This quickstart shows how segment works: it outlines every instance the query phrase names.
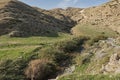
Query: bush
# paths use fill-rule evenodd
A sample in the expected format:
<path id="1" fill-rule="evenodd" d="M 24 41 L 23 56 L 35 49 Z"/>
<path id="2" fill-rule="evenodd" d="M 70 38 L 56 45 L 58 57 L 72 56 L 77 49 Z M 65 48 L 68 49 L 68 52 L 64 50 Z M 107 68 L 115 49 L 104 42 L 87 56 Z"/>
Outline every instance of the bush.
<path id="1" fill-rule="evenodd" d="M 0 80 L 26 80 L 24 73 L 24 69 L 26 68 L 28 63 L 31 59 L 35 59 L 36 57 L 35 53 L 34 55 L 32 54 L 28 54 L 30 55 L 25 57 L 14 59 L 16 60 L 8 60 L 10 59 L 2 61 L 0 63 Z"/>
<path id="2" fill-rule="evenodd" d="M 68 63 L 69 62 L 70 63 L 73 57 L 72 58 L 71 52 L 75 51 L 79 49 L 79 51 L 81 47 L 84 42 L 85 41 L 89 38 L 86 37 L 73 37 L 70 39 L 68 39 L 65 41 L 66 40 L 58 42 L 50 46 L 43 48 L 40 50 L 40 55 L 39 53 L 40 58 L 46 58 L 54 62 L 56 65 L 61 66 L 64 64 Z"/>
<path id="3" fill-rule="evenodd" d="M 54 45 L 56 48 L 65 52 L 70 52 L 74 51 L 79 48 L 81 47 L 81 46 L 84 42 L 85 41 L 89 39 L 86 37 L 73 37 L 73 38 L 68 40 L 59 42 Z"/>
<path id="4" fill-rule="evenodd" d="M 103 35 L 100 35 L 98 36 L 93 39 L 94 42 L 98 42 L 99 40 L 103 40 L 107 39 L 107 37 Z"/>
<path id="5" fill-rule="evenodd" d="M 108 38 L 104 35 L 100 35 L 98 36 L 97 36 L 91 39 L 90 40 L 88 43 L 89 45 L 93 45 L 94 43 L 99 41 L 100 40 L 104 40 Z"/>
<path id="6" fill-rule="evenodd" d="M 25 71 L 25 75 L 26 75 L 28 79 L 35 80 L 41 80 L 48 79 L 51 75 L 56 73 L 56 67 L 57 65 L 57 67 L 59 67 L 67 63 L 68 64 L 72 58 L 72 57 L 69 53 L 76 50 L 77 49 L 79 49 L 84 42 L 84 41 L 88 39 L 89 38 L 83 37 L 74 37 L 65 41 L 61 41 L 52 45 L 46 47 L 41 49 L 40 52 L 40 54 L 38 55 L 40 59 L 35 60 L 31 61 Z M 52 61 L 52 63 L 51 65 L 51 62 L 50 62 L 48 61 Z M 55 64 L 56 65 L 55 67 L 53 64 Z M 47 57 L 47 61 L 46 59 Z M 44 76 L 43 74 L 44 72 Z"/>
<path id="7" fill-rule="evenodd" d="M 64 66 L 63 65 L 65 62 L 66 61 L 72 58 L 70 58 L 71 56 L 66 53 L 67 54 L 63 53 L 56 53 L 54 56 L 53 60 L 55 63 L 56 64 L 60 66 Z M 70 65 L 70 62 L 69 63 Z"/>
<path id="8" fill-rule="evenodd" d="M 29 63 L 28 67 L 25 71 L 25 75 L 26 75 L 28 79 L 35 80 L 43 80 L 47 78 L 51 77 L 51 75 L 56 74 L 56 70 L 54 65 L 49 62 L 48 60 L 44 59 L 40 60 L 42 59 L 36 59 L 38 60 L 33 60 Z"/>
<path id="9" fill-rule="evenodd" d="M 64 60 L 64 62 L 70 58 L 70 56 L 67 52 L 66 54 L 65 52 L 55 48 L 54 46 L 50 47 L 46 47 L 42 49 L 39 55 L 40 58 L 46 58 L 50 60 L 48 61 L 52 61 L 55 65 L 60 66 L 61 66 L 63 62 Z"/>

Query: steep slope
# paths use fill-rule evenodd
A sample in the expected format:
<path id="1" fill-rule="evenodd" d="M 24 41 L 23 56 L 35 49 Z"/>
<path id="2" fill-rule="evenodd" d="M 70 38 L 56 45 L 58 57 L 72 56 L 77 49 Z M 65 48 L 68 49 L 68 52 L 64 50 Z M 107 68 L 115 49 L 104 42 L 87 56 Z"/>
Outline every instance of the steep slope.
<path id="1" fill-rule="evenodd" d="M 82 19 L 83 17 L 81 15 L 80 11 L 84 10 L 81 8 L 77 8 L 69 7 L 65 9 L 55 8 L 57 9 L 48 10 L 55 13 L 61 14 L 67 17 L 68 17 L 76 22 Z"/>
<path id="2" fill-rule="evenodd" d="M 61 20 L 70 22 L 75 21 L 76 22 L 78 18 L 80 18 L 81 15 L 79 14 L 82 9 L 83 8 L 78 8 L 68 7 L 67 9 L 57 8 L 49 10 L 45 10 L 35 7 L 34 8 L 41 12 L 46 13 L 44 14 L 50 15 L 56 18 Z M 79 15 L 79 16 L 78 17 L 78 15 Z M 76 18 L 77 18 L 77 19 L 76 20 Z"/>
<path id="3" fill-rule="evenodd" d="M 36 35 L 34 36 L 41 35 L 43 36 L 48 35 L 56 35 L 58 31 L 59 32 L 69 32 L 69 29 L 75 24 L 68 25 L 62 21 L 55 18 L 51 16 L 45 14 L 41 12 L 39 12 L 35 9 L 19 1 L 15 0 L 1 0 L 0 3 L 1 4 L 3 5 L 0 5 L 0 35 L 6 34 L 10 33 L 11 36 L 25 36 Z"/>
<path id="4" fill-rule="evenodd" d="M 99 6 L 92 7 L 88 8 L 76 8 L 68 7 L 67 9 L 63 9 L 59 8 L 48 10 L 36 9 L 48 15 L 51 15 L 56 18 L 65 22 L 73 22 L 70 20 L 74 20 L 72 21 L 76 22 L 76 25 L 82 27 L 90 25 L 96 27 L 96 28 L 99 27 L 98 29 L 101 28 L 104 30 L 104 28 L 106 29 L 107 27 L 107 29 L 115 31 L 117 33 L 119 33 L 120 31 L 120 26 L 119 28 L 120 24 L 119 25 L 120 21 L 120 4 L 119 0 L 113 0 L 111 1 L 106 3 Z M 78 28 L 77 31 L 76 31 L 76 27 L 77 26 L 73 27 L 72 32 L 74 34 L 80 34 L 75 32 L 79 32 L 80 32 Z"/>
<path id="5" fill-rule="evenodd" d="M 76 25 L 76 21 L 75 20 L 71 18 L 71 15 L 75 15 L 75 12 L 74 12 L 77 8 L 71 8 L 72 10 L 67 9 L 67 10 L 60 8 L 51 9 L 51 10 L 44 10 L 44 9 L 40 9 L 40 8 L 34 7 L 37 10 L 40 12 L 44 13 L 44 14 L 46 14 L 46 15 L 50 15 L 56 18 L 56 19 L 58 19 L 62 21 L 67 24 L 67 26 L 70 26 L 71 24 L 75 24 L 73 25 L 72 28 L 74 25 Z M 79 10 L 82 10 L 78 8 Z M 74 10 L 74 11 L 73 10 Z M 72 12 L 73 12 L 73 13 Z M 77 13 L 77 12 L 76 13 Z M 71 14 L 72 13 L 72 14 Z"/>
<path id="6" fill-rule="evenodd" d="M 77 21 L 79 26 L 82 27 L 83 24 L 87 24 L 86 27 L 89 23 L 89 25 L 96 26 L 103 28 L 107 28 L 106 27 L 115 31 L 119 33 L 120 33 L 120 9 L 119 11 L 120 7 L 120 0 L 113 0 L 111 1 L 99 6 L 87 8 L 82 10 L 81 12 L 80 10 L 81 16 L 84 18 L 82 19 L 78 21 Z M 79 16 L 80 15 L 76 16 L 79 17 Z M 74 32 L 74 27 L 73 30 Z"/>
<path id="7" fill-rule="evenodd" d="M 119 2 L 115 0 L 112 1 L 97 7 L 93 8 L 89 8 L 85 10 L 85 12 L 86 10 L 85 15 L 87 15 L 87 17 L 89 17 L 88 21 L 89 19 L 89 23 L 91 19 L 94 23 L 95 24 L 99 24 L 97 25 L 101 24 L 110 28 L 114 30 L 115 31 L 116 31 L 120 32 L 120 23 L 119 25 L 120 21 L 120 9 L 119 11 L 120 7 L 120 0 Z"/>

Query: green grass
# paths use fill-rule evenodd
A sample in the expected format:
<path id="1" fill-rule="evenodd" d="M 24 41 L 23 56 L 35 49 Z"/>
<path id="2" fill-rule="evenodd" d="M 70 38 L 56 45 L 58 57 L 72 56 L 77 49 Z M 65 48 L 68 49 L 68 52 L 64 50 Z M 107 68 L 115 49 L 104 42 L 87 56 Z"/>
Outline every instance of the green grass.
<path id="1" fill-rule="evenodd" d="M 11 38 L 6 35 L 2 36 L 0 36 L 0 59 L 8 58 L 13 59 L 21 56 L 21 55 L 29 53 L 38 47 L 47 46 L 51 45 L 52 44 L 56 43 L 62 40 L 64 41 L 68 39 L 69 38 L 71 38 L 71 35 L 62 33 L 61 34 L 60 32 L 58 37 L 43 37 L 37 36 L 22 38 Z M 114 36 L 117 34 L 111 30 L 107 28 L 100 28 L 100 27 L 98 28 L 97 26 L 93 26 L 88 24 L 86 26 L 86 24 L 84 25 L 77 25 L 77 26 L 73 28 L 73 32 L 75 32 L 75 34 L 85 36 L 95 37 L 100 35 L 103 34 L 106 36 Z"/>
<path id="2" fill-rule="evenodd" d="M 79 49 L 84 42 L 85 41 L 89 39 L 95 38 L 100 39 L 96 37 L 99 37 L 101 34 L 105 36 L 110 37 L 116 36 L 116 33 L 109 29 L 105 28 L 106 29 L 100 28 L 98 28 L 94 26 L 89 25 L 85 25 L 81 26 L 77 25 L 79 26 L 74 27 L 73 30 L 77 36 L 76 35 L 72 35 L 63 33 L 59 33 L 59 36 L 57 37 L 44 37 L 36 36 L 28 37 L 24 38 L 16 37 L 11 38 L 6 35 L 2 36 L 0 36 L 0 62 L 7 60 L 11 60 L 13 61 L 12 64 L 10 63 L 11 66 L 8 65 L 9 68 L 6 67 L 6 71 L 7 70 L 13 71 L 15 66 L 12 66 L 13 64 L 16 65 L 17 67 L 18 63 L 14 64 L 15 59 L 16 60 L 22 59 L 23 62 L 20 62 L 20 65 L 19 65 L 21 70 L 25 70 L 24 69 L 22 66 L 24 65 L 24 60 L 26 60 L 24 68 L 25 67 L 26 67 L 29 62 L 30 61 L 34 59 L 43 59 L 47 58 L 48 59 L 54 64 L 58 67 L 59 66 L 65 61 L 67 61 L 69 59 L 72 61 L 71 58 L 73 58 L 72 53 L 76 52 L 74 51 L 79 51 L 76 49 Z M 100 79 L 106 80 L 110 80 L 108 76 L 104 76 L 98 75 L 97 77 L 93 75 L 85 75 L 83 74 L 87 68 L 89 64 L 87 64 L 83 64 L 85 65 L 76 66 L 76 68 L 75 72 L 71 75 L 65 76 L 66 77 L 61 77 L 60 80 L 102 80 Z M 78 58 L 77 62 L 79 63 L 80 59 L 82 63 L 83 60 L 86 60 L 86 58 L 85 56 L 78 56 Z M 88 63 L 89 63 L 90 59 L 91 56 L 87 56 L 88 60 L 87 58 Z M 82 37 L 77 37 L 79 36 L 84 36 Z M 8 75 L 8 77 L 10 76 L 12 75 Z M 102 78 L 105 77 L 105 79 Z M 83 37 L 86 36 L 88 37 Z M 12 68 L 13 70 L 10 69 Z M 23 71 L 22 74 L 23 76 Z M 34 56 L 35 54 L 35 58 Z M 1 68 L 3 68 L 2 66 Z M 1 75 L 3 75 L 2 73 Z M 19 71 L 18 72 L 19 74 Z"/>
<path id="3" fill-rule="evenodd" d="M 5 78 L 9 78 L 10 75 L 11 77 L 12 75 L 14 79 L 15 77 L 15 76 L 20 77 L 21 74 L 23 78 L 24 77 L 25 77 L 24 73 L 25 67 L 26 69 L 28 65 L 31 60 L 38 59 L 43 59 L 51 61 L 49 62 L 56 66 L 55 68 L 60 67 L 58 70 L 62 71 L 60 69 L 63 63 L 64 61 L 65 65 L 69 61 L 70 64 L 71 62 L 72 56 L 69 54 L 79 48 L 87 39 L 86 37 L 79 37 L 66 34 L 60 34 L 60 36 L 58 37 L 37 37 L 19 38 L 9 38 L 6 36 L 1 36 L 1 40 L 0 59 L 1 59 L 0 66 L 0 75 L 3 76 L 5 75 Z M 12 79 L 12 77 L 9 79 L 13 80 Z M 1 77 L 0 79 L 2 79 Z"/>
<path id="4" fill-rule="evenodd" d="M 27 54 L 31 52 L 39 46 L 15 46 L 17 47 L 13 47 L 0 49 L 0 58 L 1 60 L 8 59 L 12 59 L 12 60 L 16 58 L 18 58 Z"/>
<path id="5" fill-rule="evenodd" d="M 22 38 L 16 38 L 18 37 L 11 38 L 6 35 L 0 37 L 0 60 L 7 59 L 11 59 L 20 58 L 18 57 L 23 56 L 30 53 L 34 50 L 39 47 L 48 46 L 55 43 L 60 41 L 63 40 L 64 40 L 71 37 L 71 35 L 62 33 L 60 33 L 58 37 L 40 37 L 38 36 Z"/>
<path id="6" fill-rule="evenodd" d="M 120 75 L 114 76 L 116 75 L 84 75 L 76 74 L 72 74 L 74 75 L 64 76 L 57 80 L 120 80 Z"/>
<path id="7" fill-rule="evenodd" d="M 118 34 L 117 33 L 107 27 L 103 27 L 102 25 L 102 27 L 100 26 L 88 24 L 84 24 L 82 25 L 78 25 L 74 27 L 73 27 L 72 31 L 73 29 L 73 34 L 78 35 L 82 35 L 87 36 L 94 37 L 98 36 L 102 34 L 109 37 L 114 37 Z"/>
<path id="8" fill-rule="evenodd" d="M 22 44 L 26 45 L 24 44 L 31 45 L 36 45 L 49 43 L 53 43 L 59 40 L 64 39 L 70 37 L 70 35 L 69 34 L 65 34 L 61 33 L 61 35 L 60 33 L 58 37 L 42 37 L 38 36 L 34 37 L 36 36 L 32 37 L 20 38 L 13 37 L 15 38 L 10 38 L 5 35 L 6 36 L 1 36 L 0 39 L 0 45 L 4 44 L 2 45 L 4 45 L 8 44 L 6 45 L 11 44 L 18 44 L 18 45 Z"/>

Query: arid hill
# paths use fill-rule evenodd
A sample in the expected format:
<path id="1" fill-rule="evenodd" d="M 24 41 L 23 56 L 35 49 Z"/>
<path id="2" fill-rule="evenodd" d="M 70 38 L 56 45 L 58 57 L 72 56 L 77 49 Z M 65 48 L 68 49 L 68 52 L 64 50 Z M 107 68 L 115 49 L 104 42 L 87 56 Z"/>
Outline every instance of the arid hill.
<path id="1" fill-rule="evenodd" d="M 83 10 L 84 11 L 81 11 L 84 17 L 85 18 L 81 21 L 80 22 L 80 23 L 84 22 L 94 24 L 92 25 L 97 25 L 110 28 L 111 29 L 120 33 L 120 9 L 119 11 L 120 7 L 120 0 L 113 0 L 100 6 L 88 8 Z"/>
<path id="2" fill-rule="evenodd" d="M 6 34 L 10 34 L 10 36 L 29 36 L 31 35 L 36 36 L 40 35 L 41 36 L 53 36 L 57 35 L 57 32 L 67 32 L 71 31 L 69 30 L 73 25 L 74 27 L 74 23 L 68 22 L 67 20 L 67 23 L 54 17 L 43 13 L 19 1 L 15 0 L 1 0 L 0 3 L 0 35 Z"/>
<path id="3" fill-rule="evenodd" d="M 120 9 L 119 11 L 120 7 L 120 0 L 112 0 L 108 2 L 99 6 L 89 7 L 91 8 L 76 8 L 68 7 L 67 9 L 63 9 L 59 8 L 48 10 L 39 9 L 39 7 L 37 10 L 44 13 L 48 15 L 52 15 L 52 16 L 65 22 L 67 21 L 71 22 L 71 20 L 75 21 L 76 23 L 76 25 L 82 26 L 84 24 L 88 24 L 94 26 L 98 26 L 103 28 L 107 28 L 106 27 L 115 31 L 116 32 L 120 33 Z M 74 28 L 73 31 L 74 33 Z"/>

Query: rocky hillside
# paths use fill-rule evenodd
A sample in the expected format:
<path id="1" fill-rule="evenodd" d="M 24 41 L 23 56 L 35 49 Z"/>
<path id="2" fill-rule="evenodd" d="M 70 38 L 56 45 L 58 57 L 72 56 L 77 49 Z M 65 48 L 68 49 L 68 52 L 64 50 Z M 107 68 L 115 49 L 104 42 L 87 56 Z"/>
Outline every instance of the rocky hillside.
<path id="1" fill-rule="evenodd" d="M 120 24 L 119 24 L 120 22 L 120 0 L 112 0 L 108 2 L 99 6 L 96 6 L 88 8 L 75 8 L 69 7 L 66 9 L 57 8 L 55 9 L 45 11 L 47 10 L 40 10 L 39 8 L 39 11 L 41 11 L 46 14 L 51 15 L 58 19 L 65 21 L 70 21 L 70 19 L 76 22 L 76 25 L 82 26 L 84 24 L 89 24 L 93 26 L 97 26 L 101 27 L 106 28 L 106 27 L 111 29 L 119 33 L 120 31 L 120 26 L 119 28 Z"/>
<path id="2" fill-rule="evenodd" d="M 67 22 L 67 23 L 52 16 L 45 14 L 41 12 L 39 12 L 35 9 L 19 1 L 15 0 L 1 0 L 0 3 L 0 35 L 7 34 L 9 33 L 11 37 L 12 36 L 28 36 L 33 35 L 37 36 L 39 35 L 43 36 L 48 35 L 52 36 L 57 35 L 57 32 L 67 32 L 71 31 L 69 30 L 73 25 L 74 27 L 74 23 Z M 70 25 L 67 25 L 68 24 Z"/>
<path id="3" fill-rule="evenodd" d="M 105 40 L 101 40 L 95 43 L 90 47 L 86 47 L 82 52 L 77 54 L 77 56 L 75 60 L 76 64 L 73 65 L 68 68 L 65 69 L 64 74 L 61 74 L 63 75 L 56 77 L 60 80 L 64 80 L 63 79 L 65 80 L 69 78 L 71 80 L 78 80 L 76 79 L 85 80 L 89 79 L 94 80 L 117 80 L 117 76 L 115 79 L 111 79 L 114 77 L 108 77 L 108 78 L 104 76 L 102 77 L 98 77 L 98 75 L 113 75 L 113 72 L 115 76 L 116 75 L 120 73 L 120 52 L 119 54 L 120 50 L 120 38 L 115 38 L 117 39 L 111 38 L 109 38 Z M 87 75 L 95 75 L 93 76 L 91 77 Z M 87 76 L 86 78 L 83 76 Z"/>
<path id="4" fill-rule="evenodd" d="M 84 22 L 88 23 L 88 22 L 94 25 L 97 25 L 106 27 L 110 28 L 115 31 L 120 32 L 120 23 L 119 25 L 120 21 L 120 9 L 119 11 L 120 7 L 120 0 L 113 0 L 100 6 L 88 8 L 83 10 L 84 11 L 81 11 L 84 17 L 84 19 L 80 22 Z"/>
<path id="5" fill-rule="evenodd" d="M 83 24 L 87 24 L 88 26 L 88 24 L 94 26 L 106 28 L 106 27 L 115 31 L 119 33 L 120 33 L 120 9 L 119 11 L 120 7 L 120 0 L 113 0 L 109 2 L 102 5 L 88 8 L 82 10 L 76 15 L 78 19 L 75 20 L 79 23 L 77 24 L 82 27 Z M 73 30 L 74 32 L 74 29 Z"/>
<path id="6" fill-rule="evenodd" d="M 119 57 L 120 53 L 119 55 L 120 47 L 120 42 L 119 38 L 115 39 L 111 38 L 106 39 L 108 40 L 101 40 L 93 45 L 91 48 L 87 49 L 83 52 L 83 55 L 88 56 L 92 55 L 93 56 L 88 58 L 90 58 L 90 64 L 89 64 L 87 69 L 86 72 L 86 73 L 89 72 L 91 74 L 95 74 L 102 73 L 106 74 L 114 72 L 112 73 L 120 73 L 119 71 L 119 67 L 118 67 L 120 63 L 119 62 L 120 57 L 119 59 Z"/>
<path id="7" fill-rule="evenodd" d="M 106 3 L 99 6 L 92 7 L 88 8 L 74 8 L 70 7 L 66 9 L 56 8 L 57 9 L 47 10 L 37 9 L 40 11 L 41 11 L 46 14 L 51 15 L 56 18 L 61 20 L 65 22 L 67 21 L 71 22 L 71 20 L 75 21 L 76 23 L 76 25 L 78 25 L 82 27 L 84 27 L 83 25 L 85 24 L 86 26 L 89 25 L 97 27 L 106 28 L 113 30 L 118 33 L 120 33 L 120 26 L 119 28 L 120 24 L 119 25 L 120 21 L 120 9 L 119 11 L 120 5 L 120 1 L 118 0 L 111 0 L 111 1 Z M 73 27 L 72 31 L 74 35 L 74 32 L 77 32 L 73 30 L 75 29 Z"/>

